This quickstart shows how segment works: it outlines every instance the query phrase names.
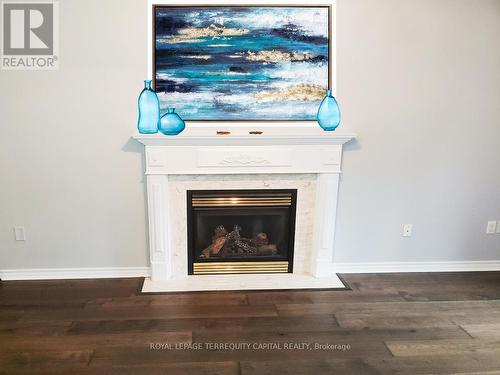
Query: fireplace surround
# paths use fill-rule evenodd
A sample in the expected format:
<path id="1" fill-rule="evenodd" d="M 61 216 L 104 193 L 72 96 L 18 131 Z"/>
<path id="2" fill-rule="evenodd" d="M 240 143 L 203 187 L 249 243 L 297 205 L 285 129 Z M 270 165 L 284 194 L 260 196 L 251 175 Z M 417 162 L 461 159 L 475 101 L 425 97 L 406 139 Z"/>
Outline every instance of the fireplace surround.
<path id="1" fill-rule="evenodd" d="M 168 137 L 161 135 L 139 135 L 133 137 L 145 145 L 145 165 L 151 278 L 144 281 L 143 292 L 225 290 L 316 288 L 343 287 L 342 281 L 335 275 L 333 262 L 336 212 L 341 164 L 342 146 L 356 135 L 322 131 L 316 127 L 293 127 L 271 126 L 261 127 L 239 125 L 235 126 L 226 125 L 224 135 L 218 135 L 213 127 L 191 126 L 178 136 Z M 297 206 L 293 257 L 290 272 L 249 274 L 190 274 L 188 267 L 188 190 L 263 190 L 270 191 L 274 189 L 297 189 Z M 248 240 L 253 239 L 254 233 L 244 233 L 242 223 L 241 236 Z M 225 231 L 232 232 L 235 224 L 226 223 Z"/>

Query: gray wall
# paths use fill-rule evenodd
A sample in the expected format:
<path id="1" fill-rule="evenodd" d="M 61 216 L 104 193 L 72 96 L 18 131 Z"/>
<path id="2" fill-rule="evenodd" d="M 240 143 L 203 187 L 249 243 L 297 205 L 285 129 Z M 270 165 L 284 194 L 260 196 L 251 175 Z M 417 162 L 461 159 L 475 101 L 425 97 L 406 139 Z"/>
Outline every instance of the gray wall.
<path id="1" fill-rule="evenodd" d="M 384 0 L 340 1 L 338 20 L 338 66 L 339 96 L 347 129 L 359 132 L 359 144 L 347 148 L 344 160 L 339 209 L 336 261 L 348 262 L 500 260 L 500 235 L 485 235 L 487 220 L 500 220 L 500 1 L 488 0 Z M 402 223 L 414 223 L 413 238 L 401 238 Z"/>
<path id="2" fill-rule="evenodd" d="M 143 85 L 142 81 L 147 75 L 147 46 L 145 37 L 147 10 L 145 1 L 123 0 L 64 0 L 60 3 L 60 70 L 51 72 L 1 71 L 0 102 L 1 106 L 0 167 L 1 172 L 0 217 L 0 268 L 144 266 L 148 263 L 141 148 L 128 140 L 135 130 L 137 95 Z M 25 225 L 28 242 L 14 242 L 12 230 L 13 225 Z"/>
<path id="3" fill-rule="evenodd" d="M 371 262 L 487 260 L 500 260 L 500 235 L 485 236 L 486 220 L 500 219 L 500 0 L 338 0 L 338 86 L 344 121 L 342 131 L 356 131 L 360 140 L 346 148 L 339 206 L 336 260 L 340 262 Z M 144 1 L 126 0 L 60 0 L 60 70 L 52 72 L 0 71 L 1 134 L 0 141 L 0 269 L 25 268 L 147 266 L 147 249 L 141 148 L 128 139 L 135 129 L 137 95 L 147 71 L 146 5 Z M 28 242 L 14 242 L 12 230 L 13 225 L 24 225 L 27 230 Z M 414 223 L 413 238 L 401 238 L 402 223 Z"/>

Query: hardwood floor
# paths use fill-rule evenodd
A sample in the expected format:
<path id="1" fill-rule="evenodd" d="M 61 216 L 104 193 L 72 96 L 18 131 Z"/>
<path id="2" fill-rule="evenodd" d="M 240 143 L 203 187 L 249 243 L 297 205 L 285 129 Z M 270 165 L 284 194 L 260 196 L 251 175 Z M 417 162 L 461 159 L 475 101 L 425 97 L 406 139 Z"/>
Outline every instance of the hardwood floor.
<path id="1" fill-rule="evenodd" d="M 344 279 L 352 287 L 352 291 L 284 291 L 183 293 L 159 295 L 138 295 L 142 279 L 134 279 L 0 282 L 0 374 L 212 374 L 216 375 L 316 374 L 500 374 L 500 272 L 477 273 L 345 274 Z M 224 343 L 241 347 L 221 347 Z"/>

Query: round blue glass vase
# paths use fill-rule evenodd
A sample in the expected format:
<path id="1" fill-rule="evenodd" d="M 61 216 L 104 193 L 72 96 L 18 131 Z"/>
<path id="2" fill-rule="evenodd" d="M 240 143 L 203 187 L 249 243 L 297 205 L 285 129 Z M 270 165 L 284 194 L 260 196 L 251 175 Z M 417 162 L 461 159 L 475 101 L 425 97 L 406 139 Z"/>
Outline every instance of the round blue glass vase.
<path id="1" fill-rule="evenodd" d="M 160 107 L 159 100 L 155 91 L 151 87 L 151 80 L 144 80 L 144 88 L 140 94 L 138 100 L 138 110 L 139 114 L 138 119 L 138 131 L 142 134 L 153 134 L 158 132 L 160 116 Z"/>
<path id="2" fill-rule="evenodd" d="M 317 115 L 317 120 L 319 124 L 323 130 L 328 131 L 332 131 L 336 129 L 339 125 L 341 116 L 340 111 L 338 104 L 336 100 L 332 95 L 332 90 L 327 90 L 326 96 L 322 101 L 319 107 Z"/>
<path id="3" fill-rule="evenodd" d="M 177 135 L 185 129 L 185 123 L 177 113 L 175 113 L 175 108 L 168 108 L 166 113 L 162 116 L 160 120 L 159 131 L 166 135 Z"/>

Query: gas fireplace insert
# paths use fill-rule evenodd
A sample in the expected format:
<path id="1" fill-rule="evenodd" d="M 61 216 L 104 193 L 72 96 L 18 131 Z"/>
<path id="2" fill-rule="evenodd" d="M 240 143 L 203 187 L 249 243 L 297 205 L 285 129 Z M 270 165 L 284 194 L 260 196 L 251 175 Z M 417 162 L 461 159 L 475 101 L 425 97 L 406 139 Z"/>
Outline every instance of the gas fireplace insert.
<path id="1" fill-rule="evenodd" d="M 296 189 L 284 190 L 192 190 L 187 192 L 188 212 L 188 271 L 190 275 L 197 274 L 269 273 L 281 273 L 292 272 L 297 191 Z"/>

